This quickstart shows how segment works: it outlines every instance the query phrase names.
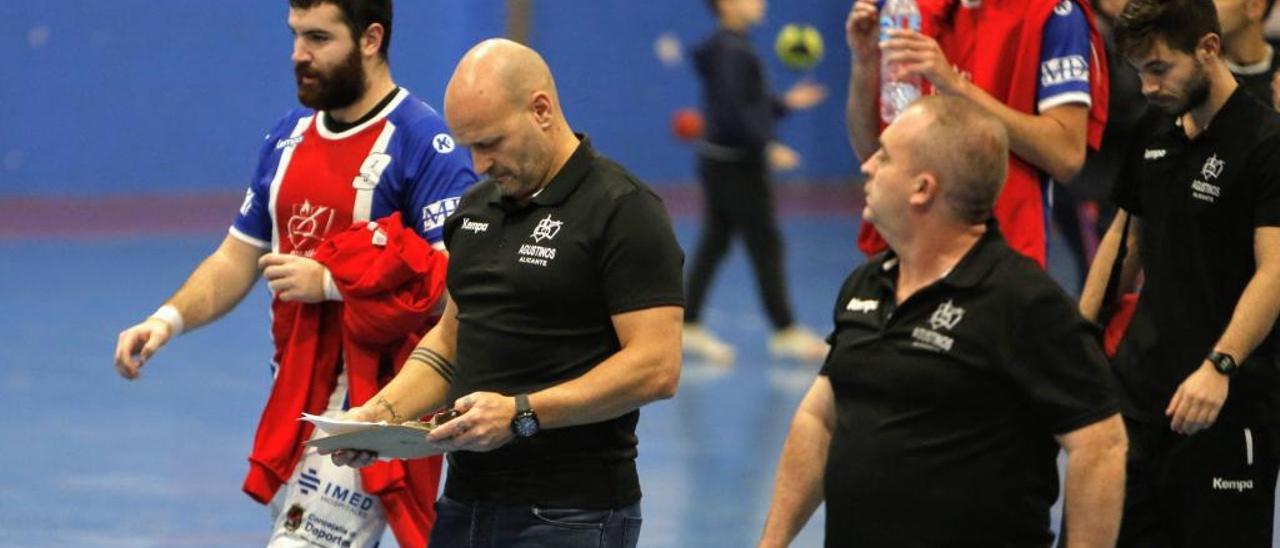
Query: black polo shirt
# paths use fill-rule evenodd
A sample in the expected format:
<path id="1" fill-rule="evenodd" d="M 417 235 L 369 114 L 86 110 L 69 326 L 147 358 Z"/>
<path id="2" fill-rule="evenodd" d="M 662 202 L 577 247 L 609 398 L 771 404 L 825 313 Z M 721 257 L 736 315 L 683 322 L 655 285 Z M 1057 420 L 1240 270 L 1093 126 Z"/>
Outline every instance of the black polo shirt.
<path id="1" fill-rule="evenodd" d="M 1146 422 L 1163 423 L 1169 420 L 1163 413 L 1179 385 L 1200 366 L 1226 328 L 1243 290 L 1255 272 L 1254 229 L 1261 226 L 1280 226 L 1280 115 L 1238 88 L 1195 141 L 1189 140 L 1176 118 L 1151 108 L 1115 188 L 1115 203 L 1142 221 L 1140 249 L 1145 277 L 1133 319 L 1113 363 L 1125 394 L 1126 416 Z M 1232 383 L 1219 423 L 1276 421 L 1278 384 L 1272 336 L 1251 354 Z"/>
<path id="2" fill-rule="evenodd" d="M 621 349 L 610 316 L 651 307 L 683 304 L 681 274 L 683 255 L 660 199 L 621 166 L 595 152 L 584 136 L 579 147 L 551 182 L 523 208 L 501 197 L 498 186 L 489 179 L 470 188 L 443 228 L 450 254 L 447 287 L 458 308 L 457 372 L 448 394 L 449 401 L 478 390 L 511 395 L 535 391 L 579 377 Z M 637 410 L 606 422 L 546 430 L 488 453 L 452 452 L 446 492 L 452 498 L 575 508 L 614 508 L 635 502 L 641 496 L 635 467 Z"/>
<path id="3" fill-rule="evenodd" d="M 873 258 L 847 278 L 836 301 L 832 351 L 822 370 L 834 388 L 837 422 L 826 465 L 827 546 L 1048 546 L 1052 539 L 1049 511 L 1058 494 L 1056 434 L 1066 434 L 1112 415 L 1120 408 L 1095 328 L 1080 317 L 1073 302 L 1033 261 L 1011 250 L 994 224 L 948 275 L 895 306 L 897 259 L 890 251 Z"/>

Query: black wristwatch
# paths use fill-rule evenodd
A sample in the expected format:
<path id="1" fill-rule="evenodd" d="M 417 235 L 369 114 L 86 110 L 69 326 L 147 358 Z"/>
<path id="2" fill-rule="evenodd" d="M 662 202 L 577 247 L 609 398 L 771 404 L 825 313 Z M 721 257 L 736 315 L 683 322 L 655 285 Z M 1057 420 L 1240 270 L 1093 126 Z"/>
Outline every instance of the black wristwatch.
<path id="1" fill-rule="evenodd" d="M 1225 376 L 1230 377 L 1235 375 L 1239 370 L 1239 366 L 1236 361 L 1231 355 L 1222 352 L 1214 351 L 1208 355 L 1207 360 L 1211 362 L 1216 370 Z"/>
<path id="2" fill-rule="evenodd" d="M 516 404 L 516 412 L 514 417 L 511 422 L 511 430 L 518 438 L 529 438 L 536 434 L 539 430 L 539 422 L 537 416 L 530 406 L 528 394 L 521 394 L 515 396 Z"/>

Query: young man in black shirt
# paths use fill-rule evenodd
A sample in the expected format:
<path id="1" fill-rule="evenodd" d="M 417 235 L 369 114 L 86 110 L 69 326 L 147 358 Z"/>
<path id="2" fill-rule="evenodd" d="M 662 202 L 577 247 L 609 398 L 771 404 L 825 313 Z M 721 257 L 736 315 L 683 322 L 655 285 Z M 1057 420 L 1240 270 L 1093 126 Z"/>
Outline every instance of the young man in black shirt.
<path id="1" fill-rule="evenodd" d="M 890 250 L 872 258 L 846 280 L 835 305 L 831 355 L 797 411 L 782 456 L 761 547 L 787 546 L 824 497 L 827 505 L 826 546 L 1047 546 L 1053 541 L 1048 513 L 1058 494 L 1056 463 L 1059 445 L 1068 452 L 1065 507 L 1069 546 L 1110 546 L 1119 526 L 1126 444 L 1115 391 L 1096 337 L 1064 292 L 1031 260 L 1010 249 L 991 217 L 1007 166 L 1008 136 L 1001 123 L 964 98 L 931 95 L 916 102 L 880 135 L 881 148 L 861 167 L 867 176 L 865 216 L 885 238 Z"/>
<path id="2" fill-rule="evenodd" d="M 431 540 L 431 546 L 481 546 L 635 547 L 639 533 L 641 493 L 636 468 L 638 407 L 674 395 L 679 372 L 682 315 L 681 253 L 660 199 L 622 167 L 595 153 L 586 137 L 574 134 L 563 116 L 550 70 L 535 51 L 508 40 L 488 40 L 470 50 L 459 64 L 445 94 L 445 113 L 458 145 L 470 147 L 477 170 L 489 176 L 468 192 L 445 225 L 445 240 L 451 255 L 447 284 L 450 297 L 440 323 L 426 335 L 397 378 L 349 417 L 403 422 L 447 403 L 462 414 L 431 433 L 429 439 L 450 447 L 448 475 Z M 364 465 L 370 454 L 335 453 L 336 462 Z"/>
<path id="3" fill-rule="evenodd" d="M 1222 40 L 1211 0 L 1130 0 L 1114 27 L 1119 50 L 1138 71 L 1150 108 L 1128 155 L 1113 196 L 1121 210 L 1101 245 L 1080 302 L 1082 314 L 1095 318 L 1107 292 L 1133 291 L 1140 267 L 1145 275 L 1136 309 L 1112 364 L 1122 388 L 1125 420 L 1132 443 L 1121 545 L 1271 547 L 1277 465 L 1276 436 L 1280 394 L 1272 330 L 1280 305 L 1280 114 L 1247 93 L 1231 74 L 1221 56 Z M 1127 221 L 1126 263 L 1115 277 L 1112 273 Z"/>
<path id="4" fill-rule="evenodd" d="M 694 59 L 702 87 L 708 132 L 698 148 L 698 170 L 704 193 L 704 229 L 689 273 L 684 346 L 691 354 L 713 362 L 732 363 L 734 350 L 700 325 L 702 306 L 714 275 L 735 234 L 743 235 L 768 318 L 774 331 L 768 347 L 774 356 L 816 362 L 824 357 L 828 347 L 809 330 L 795 323 L 787 294 L 781 238 L 774 209 L 769 168 L 792 169 L 799 163 L 798 155 L 787 146 L 773 140 L 775 120 L 793 110 L 808 109 L 826 98 L 825 88 L 801 81 L 780 98 L 769 92 L 762 63 L 745 32 L 764 18 L 765 0 L 707 0 L 718 19 L 719 30 L 695 50 Z"/>

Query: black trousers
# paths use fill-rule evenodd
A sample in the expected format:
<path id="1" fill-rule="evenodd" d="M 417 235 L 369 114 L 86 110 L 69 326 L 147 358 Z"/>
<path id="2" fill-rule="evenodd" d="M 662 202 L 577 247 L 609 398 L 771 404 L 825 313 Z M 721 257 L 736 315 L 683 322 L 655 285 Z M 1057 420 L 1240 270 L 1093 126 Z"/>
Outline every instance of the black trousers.
<path id="1" fill-rule="evenodd" d="M 714 274 L 725 255 L 734 236 L 740 234 L 745 241 L 762 300 L 770 321 L 775 329 L 789 327 L 793 321 L 785 283 L 782 242 L 777 224 L 767 167 L 762 161 L 735 162 L 698 158 L 698 169 L 704 193 L 704 227 L 688 278 L 685 317 L 686 322 L 697 322 Z"/>
<path id="2" fill-rule="evenodd" d="M 1274 426 L 1218 425 L 1188 437 L 1171 431 L 1167 424 L 1142 423 L 1125 419 L 1130 443 L 1127 470 L 1125 505 L 1118 547 L 1194 547 L 1271 548 L 1279 447 Z"/>

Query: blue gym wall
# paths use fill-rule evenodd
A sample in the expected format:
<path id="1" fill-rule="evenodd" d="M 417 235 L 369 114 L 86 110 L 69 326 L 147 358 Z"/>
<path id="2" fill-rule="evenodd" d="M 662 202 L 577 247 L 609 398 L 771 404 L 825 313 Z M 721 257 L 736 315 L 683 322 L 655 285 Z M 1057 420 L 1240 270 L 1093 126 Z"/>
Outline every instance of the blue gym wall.
<path id="1" fill-rule="evenodd" d="M 258 139 L 274 120 L 295 104 L 285 0 L 226 0 L 208 3 L 191 0 L 0 0 L 0 196 L 57 196 L 238 191 L 251 171 Z M 692 149 L 670 137 L 669 122 L 674 109 L 698 105 L 697 83 L 688 61 L 667 67 L 654 54 L 654 41 L 668 32 L 689 48 L 715 27 L 702 0 L 533 0 L 531 43 L 545 55 L 556 74 L 568 117 L 576 128 L 590 133 L 598 146 L 654 185 L 692 181 Z M 780 66 L 771 53 L 771 39 L 784 22 L 815 23 L 826 38 L 827 58 L 808 76 L 827 85 L 833 96 L 817 109 L 795 115 L 780 126 L 780 137 L 803 153 L 804 167 L 783 179 L 846 179 L 857 170 L 845 137 L 841 113 L 849 60 L 841 31 L 848 4 L 846 0 L 813 0 L 771 4 L 767 22 L 753 34 L 769 65 L 772 84 L 780 91 L 802 76 Z M 397 81 L 438 107 L 454 62 L 475 41 L 504 33 L 505 0 L 398 0 L 391 59 Z"/>

